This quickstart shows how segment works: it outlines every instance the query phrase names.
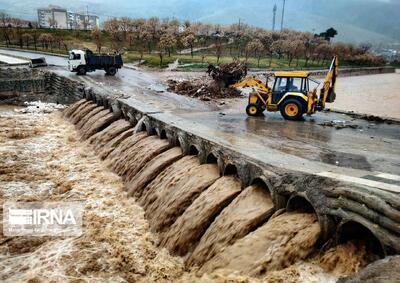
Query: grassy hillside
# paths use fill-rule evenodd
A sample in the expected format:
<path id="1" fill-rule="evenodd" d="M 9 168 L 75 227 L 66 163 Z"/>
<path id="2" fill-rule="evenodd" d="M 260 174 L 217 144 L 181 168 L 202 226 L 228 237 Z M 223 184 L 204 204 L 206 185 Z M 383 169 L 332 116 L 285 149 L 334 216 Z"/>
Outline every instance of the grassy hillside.
<path id="1" fill-rule="evenodd" d="M 285 26 L 298 30 L 320 32 L 331 26 L 340 31 L 338 39 L 351 42 L 385 42 L 400 41 L 400 1 L 394 0 L 312 0 L 288 0 L 287 5 Z M 200 1 L 194 0 L 156 0 L 152 1 L 138 0 L 134 1 L 126 0 L 117 0 L 110 2 L 94 0 L 89 2 L 81 0 L 71 0 L 67 2 L 59 0 L 54 0 L 50 3 L 62 6 L 74 11 L 85 10 L 87 3 L 90 11 L 98 13 L 102 20 L 117 16 L 143 17 L 158 16 L 162 18 L 170 18 L 175 17 L 180 19 L 193 21 L 200 20 L 215 23 L 228 24 L 236 22 L 240 19 L 252 25 L 268 28 L 272 28 L 272 8 L 274 4 L 278 3 L 277 20 L 277 26 L 280 25 L 281 1 L 249 0 L 245 1 L 239 0 L 223 0 L 219 1 L 209 0 Z M 0 2 L 0 9 L 4 9 L 9 13 L 33 19 L 36 17 L 35 9 L 42 6 L 47 6 L 50 2 L 46 0 L 26 0 L 24 1 L 12 1 Z"/>

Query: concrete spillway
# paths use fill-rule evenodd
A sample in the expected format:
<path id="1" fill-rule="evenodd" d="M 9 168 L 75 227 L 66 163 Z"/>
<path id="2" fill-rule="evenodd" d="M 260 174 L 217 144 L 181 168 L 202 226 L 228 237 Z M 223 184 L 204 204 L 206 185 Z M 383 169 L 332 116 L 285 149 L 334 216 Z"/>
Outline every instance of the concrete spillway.
<path id="1" fill-rule="evenodd" d="M 280 210 L 272 216 L 280 204 L 273 201 L 281 197 L 271 190 L 269 183 L 265 177 L 260 176 L 254 180 L 252 185 L 242 189 L 242 182 L 238 177 L 237 170 L 224 170 L 220 173 L 217 159 L 209 158 L 208 162 L 202 163 L 199 157 L 198 145 L 192 145 L 184 156 L 185 148 L 172 143 L 164 135 L 156 136 L 157 131 L 150 131 L 150 136 L 143 126 L 135 126 L 136 132 L 120 137 L 130 127 L 125 119 L 117 119 L 110 110 L 102 110 L 105 106 L 96 106 L 103 113 L 102 117 L 114 116 L 114 119 L 96 120 L 101 122 L 93 123 L 93 118 L 86 119 L 86 123 L 78 129 L 82 137 L 90 136 L 87 140 L 98 152 L 111 141 L 117 139 L 115 146 L 104 159 L 110 168 L 125 180 L 128 194 L 137 198 L 144 209 L 152 231 L 159 234 L 159 245 L 168 249 L 170 253 L 184 257 L 187 268 L 198 267 L 200 274 L 218 272 L 227 273 L 236 272 L 255 277 L 264 277 L 272 272 L 282 270 L 311 257 L 315 261 L 322 260 L 312 256 L 318 246 L 327 240 L 323 234 L 324 225 L 332 225 L 324 228 L 335 230 L 335 223 L 325 223 L 320 221 L 324 218 L 314 208 L 311 202 L 295 193 L 288 197 L 287 212 Z M 85 117 L 76 112 L 83 112 L 96 118 L 97 114 L 87 110 L 91 103 L 80 101 L 65 111 L 65 117 L 76 124 Z M 365 254 L 360 256 L 364 261 L 365 255 L 384 253 L 386 250 L 377 250 L 375 244 L 380 240 L 372 234 L 363 238 Z M 353 235 L 347 234 L 343 244 L 350 245 L 360 236 L 355 230 Z M 338 250 L 347 248 L 338 241 Z M 330 257 L 332 252 L 328 251 L 322 258 Z M 100 129 L 93 134 L 93 124 Z"/>
<path id="2" fill-rule="evenodd" d="M 355 238 L 363 243 L 365 252 L 381 255 L 400 252 L 400 197 L 394 192 L 364 187 L 329 178 L 281 168 L 255 159 L 191 132 L 190 128 L 176 126 L 170 116 L 145 111 L 146 106 L 136 107 L 126 101 L 114 99 L 73 82 L 69 82 L 70 96 L 59 90 L 45 86 L 42 97 L 58 100 L 62 97 L 77 101 L 64 111 L 65 118 L 75 125 L 82 138 L 113 171 L 123 178 L 128 195 L 137 199 L 144 209 L 152 231 L 159 234 L 160 246 L 167 248 L 171 253 L 184 257 L 187 268 L 198 268 L 202 274 L 219 270 L 238 271 L 244 274 L 259 277 L 269 272 L 284 269 L 310 257 L 317 262 L 328 263 L 334 252 L 328 250 L 320 257 L 313 255 L 318 248 L 329 242 L 332 249 L 343 250 L 350 249 Z M 65 79 L 52 76 L 53 84 Z"/>

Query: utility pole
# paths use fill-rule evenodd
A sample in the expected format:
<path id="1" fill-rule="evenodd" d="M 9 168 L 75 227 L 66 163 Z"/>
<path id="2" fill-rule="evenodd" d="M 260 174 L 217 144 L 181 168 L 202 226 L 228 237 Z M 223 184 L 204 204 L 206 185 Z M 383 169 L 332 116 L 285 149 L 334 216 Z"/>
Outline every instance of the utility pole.
<path id="1" fill-rule="evenodd" d="M 273 22 L 272 31 L 276 30 L 275 29 L 276 19 L 277 6 L 275 2 L 273 9 Z"/>
<path id="2" fill-rule="evenodd" d="M 282 16 L 281 21 L 281 32 L 283 30 L 284 20 L 285 5 L 286 0 L 283 0 Z"/>

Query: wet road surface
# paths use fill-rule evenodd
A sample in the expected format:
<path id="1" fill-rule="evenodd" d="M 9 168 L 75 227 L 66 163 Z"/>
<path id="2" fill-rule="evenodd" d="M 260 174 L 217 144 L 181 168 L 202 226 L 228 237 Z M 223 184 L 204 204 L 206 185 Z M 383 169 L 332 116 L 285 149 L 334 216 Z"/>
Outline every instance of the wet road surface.
<path id="1" fill-rule="evenodd" d="M 150 112 L 159 119 L 168 119 L 173 120 L 175 124 L 201 136 L 220 143 L 246 154 L 254 158 L 277 166 L 322 175 L 333 174 L 339 179 L 351 177 L 353 182 L 362 184 L 366 182 L 374 186 L 400 191 L 400 168 L 400 124 L 380 124 L 359 119 L 354 119 L 347 115 L 332 113 L 318 113 L 300 122 L 292 122 L 283 120 L 279 113 L 269 113 L 262 117 L 250 118 L 244 112 L 246 99 L 237 99 L 234 104 L 230 103 L 220 106 L 210 102 L 205 102 L 168 92 L 160 80 L 149 73 L 129 68 L 122 68 L 115 77 L 104 76 L 104 72 L 100 71 L 83 76 L 68 72 L 65 67 L 55 67 L 48 68 L 61 75 L 84 82 L 88 85 L 124 98 L 134 106 L 140 103 L 144 103 L 150 107 Z M 338 129 L 320 125 L 327 121 L 337 121 L 351 125 L 355 128 Z M 61 63 L 64 58 L 45 55 L 47 63 L 56 62 Z M 378 79 L 385 75 L 371 76 Z M 36 55 L 28 53 L 32 57 Z"/>

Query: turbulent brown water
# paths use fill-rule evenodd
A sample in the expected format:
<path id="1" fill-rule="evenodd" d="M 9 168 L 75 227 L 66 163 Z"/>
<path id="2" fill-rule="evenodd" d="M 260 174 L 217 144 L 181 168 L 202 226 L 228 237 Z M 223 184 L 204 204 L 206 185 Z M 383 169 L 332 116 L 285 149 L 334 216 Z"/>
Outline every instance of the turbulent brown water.
<path id="1" fill-rule="evenodd" d="M 102 107 L 96 107 L 86 115 L 81 118 L 76 125 L 76 128 L 79 130 L 95 115 L 104 110 L 104 108 Z"/>
<path id="2" fill-rule="evenodd" d="M 47 114 L 20 114 L 0 109 L 0 176 L 1 200 L 85 200 L 84 235 L 78 238 L 33 238 L 25 237 L 0 239 L 0 279 L 7 282 L 26 281 L 38 282 L 46 281 L 145 282 L 333 282 L 339 277 L 357 271 L 365 265 L 367 252 L 362 244 L 350 242 L 319 252 L 314 247 L 321 231 L 316 216 L 311 213 L 286 212 L 270 218 L 275 209 L 267 187 L 258 183 L 243 189 L 235 176 L 220 176 L 217 164 L 201 164 L 196 156 L 184 156 L 179 147 L 171 147 L 168 142 L 142 132 L 137 133 L 127 121 L 116 118 L 110 111 L 93 103 L 81 100 L 64 111 L 64 116 L 75 124 L 76 130 L 57 113 Z M 88 141 L 83 144 L 79 139 Z"/>
<path id="3" fill-rule="evenodd" d="M 241 189 L 240 181 L 236 177 L 230 176 L 226 176 L 219 179 L 199 196 L 174 223 L 162 237 L 161 245 L 168 248 L 171 252 L 182 256 L 192 249 L 218 214 L 229 204 L 240 191 Z"/>
<path id="4" fill-rule="evenodd" d="M 118 174 L 122 176 L 128 180 L 132 179 L 141 168 L 151 159 L 171 147 L 167 140 L 162 140 L 155 136 L 149 136 L 136 143 L 135 146 L 126 150 L 115 163 L 113 170 Z"/>
<path id="5" fill-rule="evenodd" d="M 155 188 L 158 197 L 149 205 L 145 206 L 146 214 L 148 216 L 151 228 L 155 231 L 162 232 L 169 228 L 174 222 L 196 198 L 200 193 L 216 181 L 219 177 L 219 171 L 216 165 L 212 164 L 199 164 L 196 156 L 194 161 L 192 158 L 192 163 L 190 167 L 185 165 L 180 168 L 178 167 L 172 174 L 166 173 L 170 167 L 161 173 L 149 186 L 151 188 Z M 158 177 L 161 176 L 162 181 L 158 183 Z M 173 165 L 182 164 L 177 162 Z"/>
<path id="6" fill-rule="evenodd" d="M 81 138 L 84 140 L 88 139 L 89 137 L 108 126 L 111 123 L 116 120 L 116 118 L 113 114 L 108 111 L 110 110 L 104 110 L 95 115 L 90 119 L 88 121 L 81 129 Z M 107 111 L 109 112 L 104 115 L 100 115 L 106 112 Z"/>
<path id="7" fill-rule="evenodd" d="M 75 124 L 81 120 L 82 120 L 83 117 L 90 116 L 88 117 L 92 116 L 92 112 L 91 115 L 87 115 L 92 111 L 95 110 L 94 113 L 97 113 L 103 109 L 104 109 L 103 107 L 99 107 L 94 103 L 87 103 L 89 104 L 84 104 L 84 106 L 80 108 L 80 110 L 76 112 L 76 114 L 72 116 L 71 117 L 70 119 L 73 124 Z"/>
<path id="8" fill-rule="evenodd" d="M 98 150 L 99 154 L 99 156 L 103 159 L 107 158 L 109 154 L 117 148 L 120 144 L 122 142 L 129 137 L 133 135 L 134 132 L 133 129 L 128 129 L 115 137 L 105 144 L 104 147 Z"/>
<path id="9" fill-rule="evenodd" d="M 320 233 L 320 228 L 315 214 L 297 213 L 284 213 L 274 218 L 273 218 L 256 230 L 237 241 L 231 246 L 225 249 L 220 253 L 209 260 L 202 266 L 201 272 L 210 273 L 218 269 L 224 269 L 229 270 L 229 273 L 236 271 L 253 276 L 258 277 L 265 274 L 270 271 L 280 270 L 291 265 L 297 261 L 305 259 L 312 251 Z"/>
<path id="10" fill-rule="evenodd" d="M 259 185 L 253 185 L 242 191 L 238 197 L 224 209 L 207 230 L 201 239 L 199 243 L 187 261 L 189 265 L 200 265 L 211 258 L 218 253 L 224 248 L 234 243 L 238 239 L 246 235 L 268 219 L 273 212 L 273 202 L 266 188 Z"/>
<path id="11" fill-rule="evenodd" d="M 152 160 L 138 172 L 132 180 L 126 185 L 128 192 L 130 196 L 141 197 L 143 188 L 147 185 L 159 174 L 168 166 L 183 156 L 182 151 L 180 147 L 175 147 L 159 155 Z"/>
<path id="12" fill-rule="evenodd" d="M 133 133 L 132 135 L 128 135 L 128 137 L 122 140 L 116 145 L 114 149 L 110 151 L 106 158 L 107 162 L 112 169 L 113 166 L 117 166 L 118 162 L 118 160 L 121 160 L 126 153 L 130 148 L 133 148 L 136 143 L 143 139 L 147 137 L 147 133 L 143 132 L 139 132 L 141 133 Z"/>
<path id="13" fill-rule="evenodd" d="M 123 132 L 130 129 L 131 127 L 130 123 L 124 120 L 117 120 L 117 121 L 113 123 L 105 129 L 93 135 L 88 141 L 89 143 L 93 145 L 94 149 L 97 151 L 103 147 L 112 139 Z"/>
<path id="14" fill-rule="evenodd" d="M 191 278 L 190 274 L 185 274 L 184 267 L 181 259 L 172 257 L 164 250 L 159 249 L 153 244 L 156 240 L 149 230 L 142 208 L 131 198 L 126 197 L 120 177 L 108 170 L 105 164 L 101 163 L 97 155 L 80 142 L 74 127 L 63 119 L 59 113 L 45 114 L 19 114 L 0 106 L 0 198 L 2 204 L 5 200 L 34 201 L 44 201 L 81 200 L 85 201 L 84 234 L 79 238 L 23 237 L 6 238 L 1 234 L 0 241 L 0 281 L 5 282 L 160 282 L 179 281 L 181 277 Z"/>

